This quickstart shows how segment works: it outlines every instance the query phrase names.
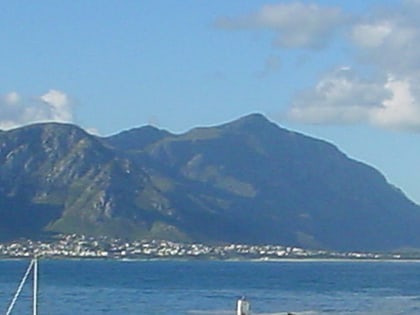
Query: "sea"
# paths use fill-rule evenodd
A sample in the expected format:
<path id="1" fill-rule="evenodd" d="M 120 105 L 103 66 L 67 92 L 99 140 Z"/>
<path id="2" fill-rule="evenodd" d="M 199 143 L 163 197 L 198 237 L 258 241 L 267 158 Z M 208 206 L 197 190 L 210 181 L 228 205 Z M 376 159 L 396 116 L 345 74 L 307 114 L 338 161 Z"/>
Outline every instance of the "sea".
<path id="1" fill-rule="evenodd" d="M 420 262 L 412 261 L 313 261 L 304 260 L 272 261 L 224 261 L 130 260 L 56 260 L 40 259 L 39 264 L 39 281 L 38 314 L 83 315 L 115 314 L 160 315 L 235 315 L 235 303 L 238 298 L 245 296 L 251 304 L 252 314 L 279 315 L 290 313 L 302 315 L 326 314 L 359 315 L 416 315 L 420 314 Z M 9 305 L 29 264 L 28 260 L 0 260 L 0 313 L 6 314 Z M 32 314 L 32 281 L 25 284 L 11 314 Z"/>

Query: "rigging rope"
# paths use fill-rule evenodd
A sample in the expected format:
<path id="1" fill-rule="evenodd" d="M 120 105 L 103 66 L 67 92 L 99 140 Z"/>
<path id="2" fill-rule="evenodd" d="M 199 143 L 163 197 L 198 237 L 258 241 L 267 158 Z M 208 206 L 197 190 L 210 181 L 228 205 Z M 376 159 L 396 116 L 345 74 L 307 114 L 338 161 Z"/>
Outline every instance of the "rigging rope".
<path id="1" fill-rule="evenodd" d="M 10 304 L 6 313 L 6 315 L 10 315 L 13 308 L 21 292 L 26 281 L 35 262 L 35 259 L 33 259 L 30 264 L 24 275 L 12 300 Z"/>

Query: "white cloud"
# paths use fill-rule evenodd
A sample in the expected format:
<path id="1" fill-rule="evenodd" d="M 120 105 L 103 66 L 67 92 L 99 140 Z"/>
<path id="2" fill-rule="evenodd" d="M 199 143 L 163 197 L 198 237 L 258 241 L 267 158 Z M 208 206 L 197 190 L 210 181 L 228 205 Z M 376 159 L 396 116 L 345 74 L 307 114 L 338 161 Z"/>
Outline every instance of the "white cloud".
<path id="1" fill-rule="evenodd" d="M 352 39 L 358 50 L 358 55 L 364 63 L 374 65 L 378 71 L 382 71 L 400 76 L 411 75 L 412 71 L 418 72 L 420 68 L 420 60 L 418 53 L 420 50 L 420 23 L 411 19 L 406 19 L 395 13 L 388 18 L 381 17 L 381 19 L 362 23 L 353 26 L 352 33 Z"/>
<path id="2" fill-rule="evenodd" d="M 299 2 L 294 2 L 290 3 L 284 3 L 265 5 L 257 12 L 247 16 L 235 18 L 225 18 L 221 19 L 216 23 L 220 28 L 229 29 L 267 29 L 273 31 L 277 34 L 274 43 L 276 46 L 288 48 L 321 48 L 327 43 L 329 38 L 333 35 L 339 26 L 345 23 L 346 19 L 338 8 L 328 7 L 322 7 L 315 4 L 307 4 Z"/>
<path id="3" fill-rule="evenodd" d="M 420 132 L 420 0 L 405 0 L 388 10 L 375 11 L 369 12 L 369 16 L 363 16 L 353 19 L 353 23 L 348 30 L 349 42 L 354 48 L 354 55 L 350 55 L 349 61 L 355 65 L 359 72 L 357 73 L 350 69 L 342 69 L 334 71 L 324 76 L 311 88 L 297 95 L 288 111 L 289 118 L 305 123 L 329 124 L 354 123 L 363 123 L 370 124 L 376 127 L 399 130 Z"/>
<path id="4" fill-rule="evenodd" d="M 72 121 L 73 117 L 71 109 L 71 103 L 68 96 L 64 93 L 57 90 L 50 90 L 49 92 L 41 96 L 40 99 L 45 102 L 49 107 L 49 111 L 50 119 L 57 121 Z"/>
<path id="5" fill-rule="evenodd" d="M 289 118 L 299 122 L 315 124 L 337 124 L 368 123 L 380 127 L 389 129 L 411 131 L 420 131 L 420 107 L 419 100 L 420 94 L 412 88 L 412 84 L 407 80 L 400 80 L 390 77 L 386 80 L 369 81 L 363 80 L 355 75 L 351 69 L 343 68 L 329 74 L 320 81 L 313 90 L 306 91 L 296 98 L 289 111 Z"/>
<path id="6" fill-rule="evenodd" d="M 362 80 L 348 67 L 343 67 L 328 74 L 322 79 L 319 82 L 313 90 L 309 90 L 302 93 L 295 99 L 289 112 L 289 117 L 294 120 L 306 123 L 322 124 L 355 123 L 363 122 L 368 120 L 371 109 L 381 104 L 390 94 L 383 84 L 371 81 Z"/>
<path id="7" fill-rule="evenodd" d="M 383 127 L 404 130 L 420 131 L 420 107 L 413 93 L 410 82 L 406 80 L 395 80 L 391 78 L 385 86 L 388 89 L 392 92 L 392 97 L 382 102 L 382 106 L 373 109 L 370 114 L 371 122 L 376 125 Z"/>
<path id="8" fill-rule="evenodd" d="M 379 47 L 383 44 L 387 36 L 391 34 L 392 30 L 392 26 L 386 22 L 382 22 L 375 24 L 363 24 L 355 25 L 353 29 L 352 34 L 353 39 L 356 44 L 362 47 L 371 48 Z"/>
<path id="9" fill-rule="evenodd" d="M 1 97 L 0 98 L 0 129 L 9 129 L 32 123 L 52 121 L 63 122 L 72 122 L 73 118 L 72 108 L 72 104 L 68 96 L 63 92 L 56 90 L 51 90 L 41 96 L 27 98 L 23 97 L 16 92 L 11 92 Z"/>

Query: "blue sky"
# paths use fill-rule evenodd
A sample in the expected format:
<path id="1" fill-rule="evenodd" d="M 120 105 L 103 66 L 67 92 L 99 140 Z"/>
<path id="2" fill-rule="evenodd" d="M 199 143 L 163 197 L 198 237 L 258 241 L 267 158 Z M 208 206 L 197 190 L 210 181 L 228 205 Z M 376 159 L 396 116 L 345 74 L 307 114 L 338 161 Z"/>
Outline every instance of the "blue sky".
<path id="1" fill-rule="evenodd" d="M 399 187 L 410 197 L 420 203 L 420 187 L 418 183 L 420 147 L 417 143 L 420 127 L 420 0 L 385 1 L 333 0 L 304 1 L 222 0 L 86 1 L 10 1 L 2 5 L 0 22 L 1 56 L 0 95 L 0 129 L 8 129 L 39 121 L 58 121 L 75 123 L 92 132 L 107 135 L 148 123 L 179 134 L 196 126 L 216 125 L 255 112 L 262 113 L 281 126 L 332 142 L 348 155 L 378 168 L 391 183 Z"/>

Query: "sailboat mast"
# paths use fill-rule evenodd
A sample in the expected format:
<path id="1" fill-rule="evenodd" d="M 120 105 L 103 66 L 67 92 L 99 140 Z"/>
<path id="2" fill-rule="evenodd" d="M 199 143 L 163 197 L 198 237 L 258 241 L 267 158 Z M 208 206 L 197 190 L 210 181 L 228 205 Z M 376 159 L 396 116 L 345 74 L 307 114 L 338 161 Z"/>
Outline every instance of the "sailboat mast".
<path id="1" fill-rule="evenodd" d="M 38 261 L 37 257 L 34 257 L 33 274 L 33 315 L 37 315 L 37 305 L 38 287 Z"/>
<path id="2" fill-rule="evenodd" d="M 32 259 L 30 264 L 27 269 L 24 276 L 23 277 L 13 298 L 10 304 L 6 313 L 6 315 L 10 315 L 17 300 L 18 296 L 19 296 L 28 277 L 33 267 L 34 263 L 34 259 Z"/>

